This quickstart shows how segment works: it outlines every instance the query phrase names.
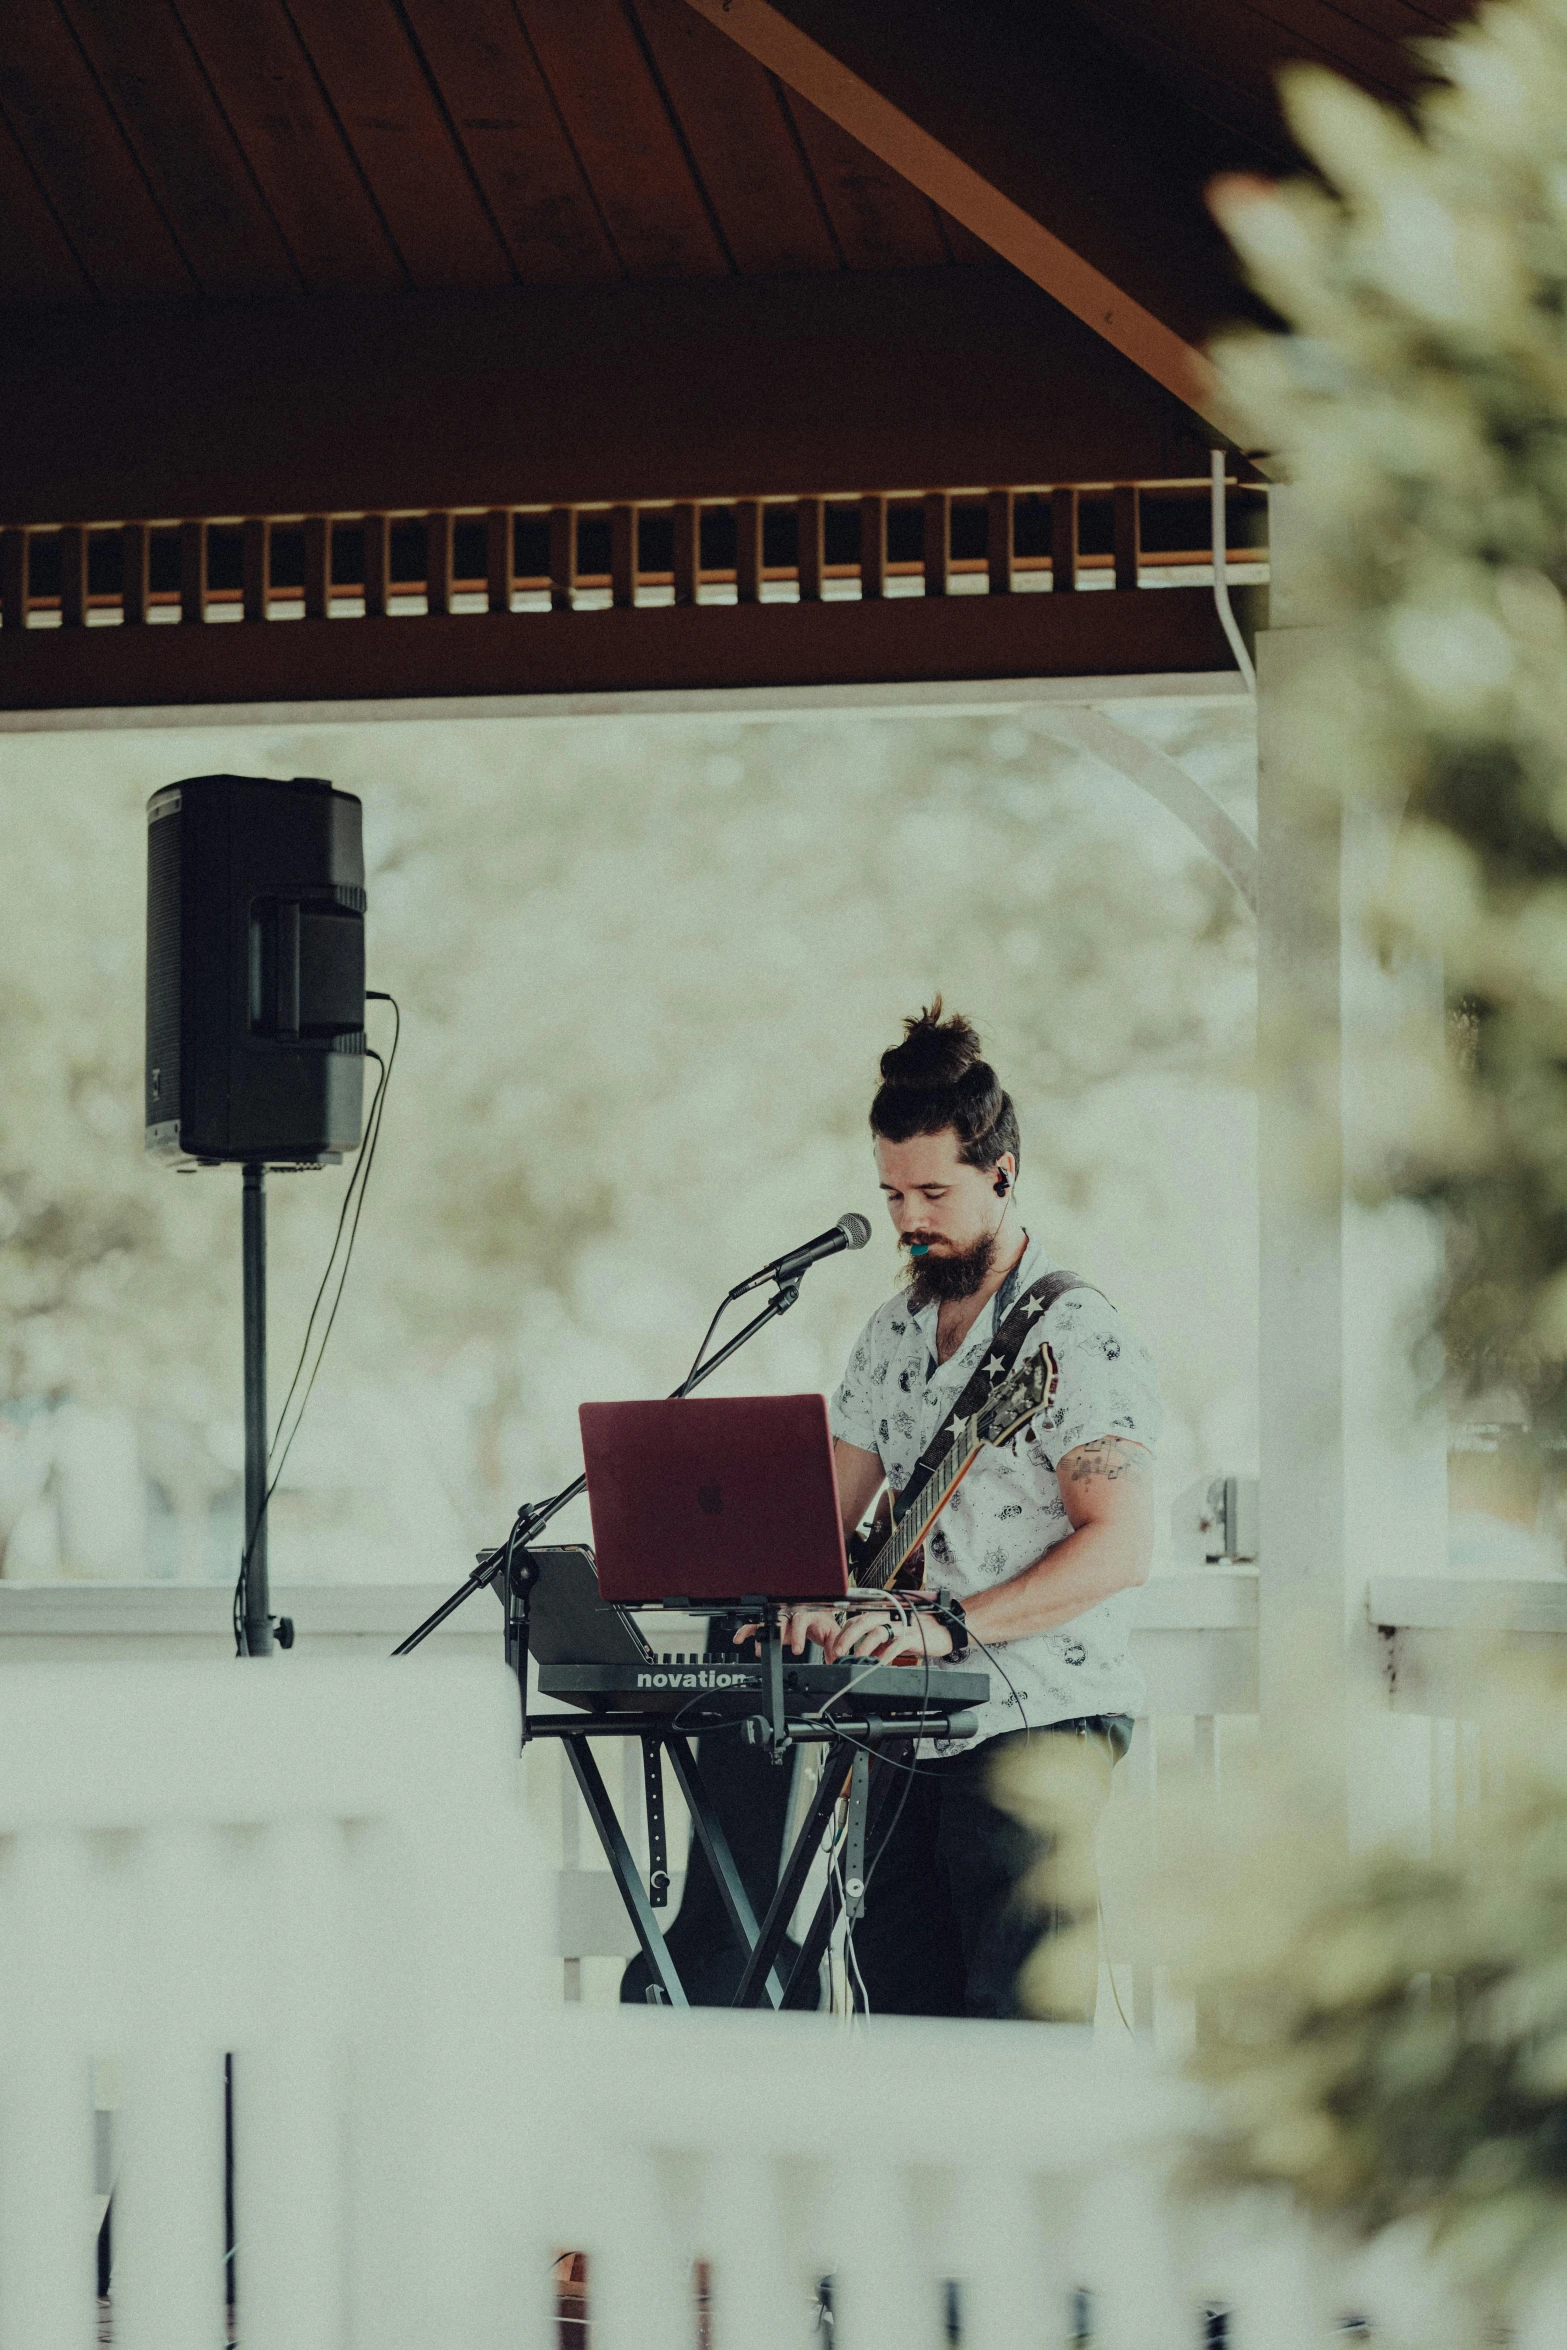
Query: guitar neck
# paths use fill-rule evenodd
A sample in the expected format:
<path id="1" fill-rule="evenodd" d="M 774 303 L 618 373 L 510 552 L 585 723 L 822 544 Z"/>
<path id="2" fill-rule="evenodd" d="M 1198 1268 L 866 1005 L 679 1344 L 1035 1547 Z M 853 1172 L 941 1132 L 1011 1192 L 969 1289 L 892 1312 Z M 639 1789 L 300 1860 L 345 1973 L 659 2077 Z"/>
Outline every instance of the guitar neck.
<path id="1" fill-rule="evenodd" d="M 973 1438 L 972 1423 L 964 1423 L 913 1505 L 863 1571 L 860 1579 L 867 1587 L 887 1589 L 905 1562 L 914 1552 L 981 1448 Z"/>

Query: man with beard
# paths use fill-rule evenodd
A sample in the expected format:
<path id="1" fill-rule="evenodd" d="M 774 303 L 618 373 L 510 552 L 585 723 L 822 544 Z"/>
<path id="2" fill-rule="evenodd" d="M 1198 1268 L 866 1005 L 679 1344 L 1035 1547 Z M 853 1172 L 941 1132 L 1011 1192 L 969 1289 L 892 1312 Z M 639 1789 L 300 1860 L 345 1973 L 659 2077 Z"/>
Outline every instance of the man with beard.
<path id="1" fill-rule="evenodd" d="M 1147 1577 L 1152 1549 L 1151 1452 L 1159 1411 L 1151 1361 L 1100 1291 L 1053 1266 L 1020 1220 L 1014 1191 L 1021 1151 L 1015 1111 L 966 1019 L 943 1017 L 939 996 L 884 1056 L 870 1120 L 883 1196 L 912 1270 L 906 1290 L 882 1305 L 861 1334 L 832 1407 L 835 1462 L 846 1527 L 858 1525 L 885 1485 L 896 1499 L 1016 1308 L 1028 1325 L 1016 1361 L 1048 1344 L 1060 1370 L 1053 1399 L 1002 1447 L 984 1449 L 937 1519 L 925 1543 L 923 1583 L 941 1593 L 941 1614 L 795 1609 L 789 1632 L 795 1650 L 814 1638 L 831 1659 L 962 1661 L 989 1671 L 992 1692 L 973 1742 L 929 1742 L 887 1806 L 854 1942 L 854 1963 L 871 2013 L 1014 2016 L 1022 2012 L 1019 1971 L 1044 1936 L 1075 1922 L 1084 1930 L 1060 1942 L 1043 2001 L 1035 1978 L 1030 2006 L 1062 2020 L 1091 2020 L 1099 1981 L 1090 1859 L 1071 1917 L 1026 1883 L 1051 1844 L 995 1799 L 996 1782 L 1026 1745 L 1039 1757 L 1068 1735 L 1085 1769 L 1073 1812 L 1079 1847 L 1088 1851 L 1113 1761 L 1125 1752 L 1144 1689 L 1129 1652 L 1132 1590 Z"/>

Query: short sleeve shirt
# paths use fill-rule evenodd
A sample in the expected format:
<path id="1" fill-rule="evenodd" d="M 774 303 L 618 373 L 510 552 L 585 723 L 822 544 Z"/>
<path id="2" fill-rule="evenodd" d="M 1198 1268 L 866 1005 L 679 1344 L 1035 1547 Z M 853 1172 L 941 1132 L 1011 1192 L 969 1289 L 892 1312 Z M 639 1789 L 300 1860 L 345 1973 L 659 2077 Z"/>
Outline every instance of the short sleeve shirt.
<path id="1" fill-rule="evenodd" d="M 1033 1326 L 1018 1353 L 1020 1362 L 1048 1341 L 1059 1367 L 1054 1400 L 1002 1446 L 984 1449 L 927 1536 L 925 1579 L 964 1599 L 1013 1578 L 1072 1533 L 1056 1472 L 1059 1461 L 1076 1446 L 1118 1436 L 1154 1449 L 1161 1413 L 1152 1361 L 1105 1296 L 1087 1286 L 1065 1292 Z M 878 1456 L 895 1495 L 907 1485 L 923 1452 L 978 1365 L 1015 1297 L 1053 1268 L 1032 1239 L 1018 1265 L 948 1362 L 936 1361 L 937 1304 L 913 1312 L 905 1295 L 889 1299 L 864 1327 L 830 1408 L 833 1436 Z M 981 1711 L 978 1738 L 1095 1715 L 1141 1713 L 1147 1692 L 1129 1651 L 1134 1595 L 1126 1590 L 1052 1630 L 974 1650 L 969 1662 L 990 1674 L 991 1698 Z"/>

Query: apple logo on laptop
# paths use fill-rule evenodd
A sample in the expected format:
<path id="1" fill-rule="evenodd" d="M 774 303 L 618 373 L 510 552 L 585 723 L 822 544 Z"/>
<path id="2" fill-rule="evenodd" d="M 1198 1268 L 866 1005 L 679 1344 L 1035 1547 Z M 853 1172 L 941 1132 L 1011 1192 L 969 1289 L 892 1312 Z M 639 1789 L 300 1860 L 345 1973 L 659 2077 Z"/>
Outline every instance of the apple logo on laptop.
<path id="1" fill-rule="evenodd" d="M 706 1514 L 714 1515 L 721 1514 L 722 1506 L 721 1488 L 716 1484 L 705 1484 L 698 1487 L 697 1496 L 699 1508 Z"/>

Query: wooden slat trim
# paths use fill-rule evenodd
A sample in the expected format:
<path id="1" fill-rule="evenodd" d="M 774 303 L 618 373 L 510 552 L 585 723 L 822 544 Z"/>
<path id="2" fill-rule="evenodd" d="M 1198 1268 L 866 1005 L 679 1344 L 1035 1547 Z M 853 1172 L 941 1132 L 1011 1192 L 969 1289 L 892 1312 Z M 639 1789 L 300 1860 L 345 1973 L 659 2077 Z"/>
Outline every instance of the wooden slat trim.
<path id="1" fill-rule="evenodd" d="M 757 603 L 760 599 L 763 568 L 763 504 L 756 500 L 742 500 L 735 505 L 736 549 L 735 581 L 737 601 L 741 603 Z"/>
<path id="2" fill-rule="evenodd" d="M 673 507 L 673 586 L 674 600 L 677 607 L 697 604 L 700 563 L 700 516 L 698 507 L 693 502 L 680 502 Z"/>
<path id="3" fill-rule="evenodd" d="M 180 610 L 182 623 L 199 623 L 205 621 L 208 583 L 208 527 L 206 521 L 185 520 L 180 526 Z"/>
<path id="4" fill-rule="evenodd" d="M 363 566 L 364 582 L 364 608 L 366 619 L 380 619 L 386 616 L 390 585 L 390 521 L 386 513 L 367 513 L 363 520 L 364 546 Z"/>
<path id="5" fill-rule="evenodd" d="M 860 500 L 860 552 L 859 567 L 862 598 L 872 600 L 884 597 L 887 577 L 887 498 L 879 494 L 866 494 Z"/>
<path id="6" fill-rule="evenodd" d="M 69 627 L 81 627 L 86 625 L 87 594 L 88 533 L 82 525 L 71 525 L 60 532 L 60 601 L 61 625 Z"/>
<path id="7" fill-rule="evenodd" d="M 928 492 L 923 500 L 923 567 L 924 591 L 927 597 L 945 597 L 949 591 L 951 552 L 951 498 L 948 492 Z"/>
<path id="8" fill-rule="evenodd" d="M 453 579 L 453 519 L 450 511 L 438 510 L 426 514 L 426 581 L 427 615 L 434 617 L 450 617 Z"/>
<path id="9" fill-rule="evenodd" d="M 330 615 L 330 592 L 331 524 L 326 516 L 314 515 L 306 518 L 304 525 L 304 609 L 306 619 L 324 619 Z"/>
<path id="10" fill-rule="evenodd" d="M 135 626 L 146 624 L 150 594 L 150 531 L 145 522 L 134 522 L 123 525 L 121 536 L 121 605 L 124 625 Z"/>
<path id="11" fill-rule="evenodd" d="M 1010 594 L 1013 590 L 1015 494 L 1011 489 L 991 490 L 987 498 L 986 564 L 990 595 Z"/>
<path id="12" fill-rule="evenodd" d="M 245 623 L 264 621 L 267 617 L 270 577 L 271 536 L 272 526 L 269 518 L 251 517 L 245 520 L 242 531 L 242 612 Z"/>
<path id="13" fill-rule="evenodd" d="M 799 600 L 803 603 L 821 602 L 825 563 L 825 501 L 818 497 L 805 497 L 796 501 L 797 537 L 797 575 Z"/>
<path id="14" fill-rule="evenodd" d="M 1113 533 L 1115 586 L 1118 590 L 1135 589 L 1139 584 L 1140 560 L 1140 492 L 1136 484 L 1118 484 L 1113 492 Z"/>
<path id="15" fill-rule="evenodd" d="M 486 594 L 488 610 L 493 613 L 510 612 L 513 583 L 514 535 L 511 509 L 494 508 L 486 516 Z"/>
<path id="16" fill-rule="evenodd" d="M 611 511 L 611 590 L 613 606 L 623 609 L 634 607 L 639 575 L 638 550 L 638 508 L 632 504 L 618 504 Z"/>
<path id="17" fill-rule="evenodd" d="M 1078 585 L 1078 490 L 1074 487 L 1057 487 L 1051 495 L 1052 586 L 1056 593 L 1074 592 Z"/>
<path id="18" fill-rule="evenodd" d="M 562 505 L 550 511 L 550 569 L 552 610 L 571 611 L 577 580 L 577 548 L 576 509 Z"/>

